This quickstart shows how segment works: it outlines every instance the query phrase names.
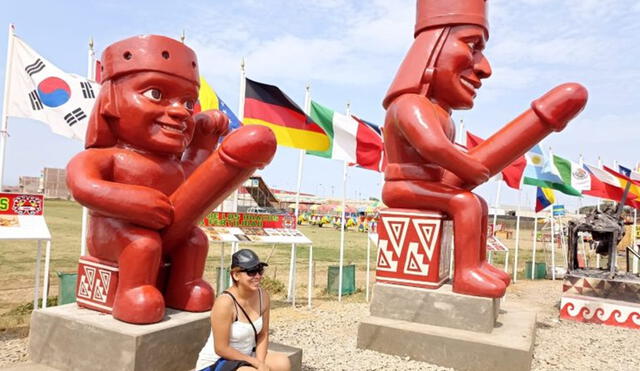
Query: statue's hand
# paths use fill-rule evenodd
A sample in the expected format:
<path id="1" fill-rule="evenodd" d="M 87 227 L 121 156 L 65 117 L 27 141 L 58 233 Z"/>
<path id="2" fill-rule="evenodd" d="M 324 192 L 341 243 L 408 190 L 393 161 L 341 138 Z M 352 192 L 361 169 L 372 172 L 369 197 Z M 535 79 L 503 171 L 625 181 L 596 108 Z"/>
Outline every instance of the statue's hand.
<path id="1" fill-rule="evenodd" d="M 127 200 L 131 207 L 128 209 L 127 218 L 136 224 L 153 229 L 161 229 L 171 224 L 173 219 L 173 207 L 167 195 L 154 189 L 148 188 L 141 192 L 134 192 Z"/>
<path id="2" fill-rule="evenodd" d="M 195 127 L 194 135 L 192 145 L 196 144 L 197 145 L 199 141 L 203 141 L 210 142 L 212 138 L 215 138 L 214 143 L 217 143 L 219 137 L 228 134 L 229 119 L 222 111 L 216 110 L 209 110 L 207 111 L 201 112 L 194 115 Z M 205 148 L 203 147 L 197 146 L 200 148 Z"/>
<path id="3" fill-rule="evenodd" d="M 489 169 L 479 162 L 474 160 L 468 162 L 468 167 L 463 171 L 456 173 L 465 183 L 465 184 L 471 188 L 486 182 L 491 176 Z"/>

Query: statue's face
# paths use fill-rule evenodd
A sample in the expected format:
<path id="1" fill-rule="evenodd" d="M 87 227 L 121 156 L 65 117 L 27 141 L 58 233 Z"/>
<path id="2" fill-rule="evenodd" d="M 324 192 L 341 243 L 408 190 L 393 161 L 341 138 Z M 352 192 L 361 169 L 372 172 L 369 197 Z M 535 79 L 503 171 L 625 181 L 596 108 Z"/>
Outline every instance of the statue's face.
<path id="1" fill-rule="evenodd" d="M 482 27 L 474 25 L 453 26 L 436 63 L 435 74 L 432 79 L 429 94 L 430 98 L 447 109 L 467 109 L 472 108 L 477 89 L 481 88 L 481 79 L 491 76 L 491 69 L 488 61 L 482 53 L 485 45 L 485 33 Z"/>
<path id="2" fill-rule="evenodd" d="M 192 138 L 195 126 L 192 116 L 198 93 L 197 87 L 193 82 L 171 75 L 159 72 L 141 72 L 124 76 L 116 81 L 114 86 L 119 116 L 113 127 L 119 142 L 138 149 L 153 153 L 166 154 L 180 154 L 186 149 Z"/>

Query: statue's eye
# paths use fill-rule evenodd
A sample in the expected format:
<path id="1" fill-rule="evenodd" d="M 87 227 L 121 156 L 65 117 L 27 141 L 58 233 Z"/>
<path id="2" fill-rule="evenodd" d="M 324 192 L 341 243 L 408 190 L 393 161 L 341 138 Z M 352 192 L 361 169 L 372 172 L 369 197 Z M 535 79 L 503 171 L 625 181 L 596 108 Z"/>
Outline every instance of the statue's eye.
<path id="1" fill-rule="evenodd" d="M 147 90 L 142 94 L 146 97 L 150 99 L 155 101 L 159 101 L 162 97 L 162 94 L 159 89 L 152 88 Z"/>
<path id="2" fill-rule="evenodd" d="M 473 51 L 475 51 L 476 47 L 476 43 L 474 42 L 468 42 L 467 44 L 469 48 Z"/>
<path id="3" fill-rule="evenodd" d="M 194 105 L 195 105 L 194 101 L 190 100 L 186 100 L 184 104 L 185 106 L 188 110 L 192 110 L 194 109 Z"/>

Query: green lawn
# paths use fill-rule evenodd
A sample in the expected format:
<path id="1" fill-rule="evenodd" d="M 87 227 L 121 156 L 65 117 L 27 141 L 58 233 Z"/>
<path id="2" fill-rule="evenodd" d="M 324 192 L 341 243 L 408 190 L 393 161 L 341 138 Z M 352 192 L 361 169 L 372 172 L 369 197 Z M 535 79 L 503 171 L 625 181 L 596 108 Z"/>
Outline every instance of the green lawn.
<path id="1" fill-rule="evenodd" d="M 5 241 L 0 243 L 0 328 L 15 327 L 28 322 L 29 306 L 33 299 L 34 275 L 36 252 L 36 241 Z M 77 203 L 69 201 L 47 200 L 45 204 L 45 217 L 53 237 L 50 274 L 50 297 L 55 297 L 58 292 L 58 280 L 56 272 L 75 273 L 80 249 L 81 208 Z M 327 266 L 338 264 L 340 240 L 340 231 L 328 226 L 323 228 L 303 225 L 299 229 L 313 241 L 314 273 L 314 300 L 334 300 L 326 295 Z M 364 300 L 367 238 L 367 234 L 350 230 L 345 233 L 345 247 L 344 260 L 345 264 L 356 264 L 356 286 L 359 292 L 347 300 Z M 291 245 L 270 245 L 245 243 L 240 246 L 254 249 L 262 259 L 268 259 L 270 265 L 267 271 L 267 276 L 287 285 Z M 297 298 L 307 298 L 308 246 L 299 245 L 297 249 L 298 272 L 297 277 Z M 222 245 L 211 243 L 205 276 L 214 286 L 216 282 L 216 268 L 220 263 L 220 253 Z M 531 230 L 523 230 L 521 234 L 521 246 L 518 269 L 520 278 L 524 278 L 524 262 L 531 259 Z M 512 272 L 514 240 L 505 240 L 505 244 L 511 249 L 509 270 Z M 504 253 L 496 253 L 494 259 L 494 264 L 503 268 Z M 224 244 L 225 266 L 229 265 L 230 244 Z M 536 260 L 549 262 L 549 254 L 539 251 Z M 371 268 L 375 268 L 376 248 L 371 246 Z M 562 266 L 563 259 L 559 250 L 555 261 Z M 539 250 L 544 245 L 539 242 Z M 285 294 L 281 293 L 279 299 Z"/>

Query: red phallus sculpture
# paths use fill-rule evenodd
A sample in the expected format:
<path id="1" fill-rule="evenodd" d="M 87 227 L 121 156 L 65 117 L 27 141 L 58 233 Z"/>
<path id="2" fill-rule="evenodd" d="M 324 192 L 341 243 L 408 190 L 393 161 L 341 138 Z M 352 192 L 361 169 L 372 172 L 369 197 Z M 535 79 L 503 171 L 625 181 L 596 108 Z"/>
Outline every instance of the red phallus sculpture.
<path id="1" fill-rule="evenodd" d="M 74 198 L 90 210 L 87 246 L 91 257 L 118 264 L 119 276 L 112 313 L 115 318 L 129 323 L 152 323 L 160 321 L 164 316 L 165 306 L 188 311 L 207 311 L 213 306 L 214 290 L 202 279 L 208 248 L 207 238 L 197 225 L 201 217 L 219 204 L 257 169 L 266 166 L 275 154 L 276 140 L 270 129 L 260 126 L 242 127 L 226 137 L 216 149 L 219 137 L 227 133 L 228 119 L 221 111 L 208 111 L 193 115 L 193 109 L 198 97 L 199 78 L 196 54 L 181 42 L 161 36 L 147 35 L 127 39 L 110 45 L 102 54 L 103 84 L 89 123 L 84 151 L 75 156 L 67 165 L 67 184 Z M 165 283 L 158 279 L 161 265 L 171 263 Z"/>
<path id="2" fill-rule="evenodd" d="M 454 221 L 455 269 L 453 279 L 453 290 L 458 293 L 495 298 L 503 296 L 510 279 L 507 274 L 486 262 L 487 217 L 488 209 L 486 202 L 470 190 L 485 182 L 552 132 L 559 131 L 584 108 L 587 100 L 587 90 L 579 84 L 571 83 L 560 85 L 532 103 L 531 108 L 515 119 L 481 144 L 466 153 L 454 146 L 455 126 L 451 119 L 451 110 L 472 108 L 477 91 L 492 72 L 483 51 L 489 35 L 485 0 L 418 0 L 415 39 L 385 97 L 382 105 L 387 109 L 384 130 L 384 141 L 388 163 L 382 195 L 384 203 L 392 208 L 433 210 L 443 212 Z"/>

